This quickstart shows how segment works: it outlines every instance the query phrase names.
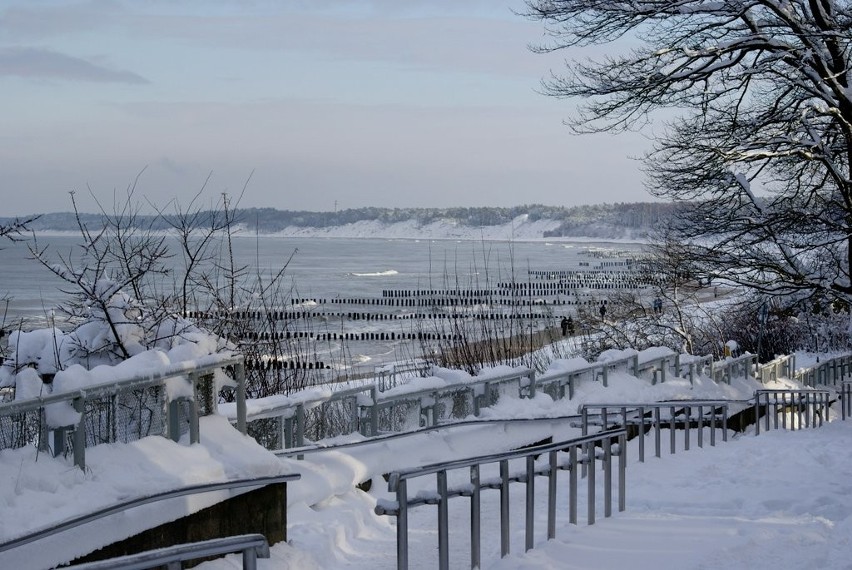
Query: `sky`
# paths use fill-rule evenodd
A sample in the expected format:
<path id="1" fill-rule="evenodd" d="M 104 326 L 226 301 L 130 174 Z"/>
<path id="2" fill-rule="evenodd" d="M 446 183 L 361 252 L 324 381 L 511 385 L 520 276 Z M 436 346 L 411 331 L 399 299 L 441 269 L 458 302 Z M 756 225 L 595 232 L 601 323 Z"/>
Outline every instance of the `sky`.
<path id="1" fill-rule="evenodd" d="M 371 206 L 404 207 L 506 206 L 536 203 L 566 205 L 649 200 L 636 159 L 650 143 L 638 134 L 574 136 L 562 122 L 571 115 L 573 103 L 540 94 L 540 80 L 563 67 L 564 54 L 534 55 L 527 46 L 544 40 L 542 24 L 521 18 L 522 0 L 367 0 L 358 2 L 293 0 L 132 1 L 112 0 L 6 0 L 0 4 L 0 192 L 0 216 L 70 210 L 73 190 L 82 211 L 96 211 L 99 203 L 108 208 L 137 181 L 133 199 L 146 208 L 186 207 L 200 191 L 200 203 L 214 203 L 222 193 L 241 198 L 239 206 L 322 211 Z"/>

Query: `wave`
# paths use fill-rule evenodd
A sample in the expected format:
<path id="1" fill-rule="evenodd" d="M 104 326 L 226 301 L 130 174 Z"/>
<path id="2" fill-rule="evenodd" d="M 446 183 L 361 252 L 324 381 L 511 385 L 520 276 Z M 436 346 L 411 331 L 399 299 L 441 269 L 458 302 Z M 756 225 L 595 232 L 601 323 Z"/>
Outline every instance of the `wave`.
<path id="1" fill-rule="evenodd" d="M 350 276 L 361 277 L 369 277 L 386 276 L 399 275 L 398 271 L 394 270 L 390 270 L 386 271 L 367 273 L 351 273 Z"/>

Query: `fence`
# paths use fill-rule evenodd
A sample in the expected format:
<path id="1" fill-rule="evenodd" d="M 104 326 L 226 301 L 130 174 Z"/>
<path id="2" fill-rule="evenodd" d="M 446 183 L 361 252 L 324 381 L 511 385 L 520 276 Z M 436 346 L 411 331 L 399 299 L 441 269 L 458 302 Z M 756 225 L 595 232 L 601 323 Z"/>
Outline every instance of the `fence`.
<path id="1" fill-rule="evenodd" d="M 760 434 L 761 424 L 761 410 L 763 418 L 765 430 L 779 429 L 779 416 L 781 429 L 788 429 L 788 414 L 790 414 L 789 428 L 794 430 L 804 427 L 818 427 L 829 420 L 830 391 L 826 390 L 759 390 L 754 393 L 754 408 L 756 433 Z"/>
<path id="2" fill-rule="evenodd" d="M 721 429 L 723 441 L 727 441 L 728 420 L 730 416 L 730 406 L 737 404 L 747 405 L 746 401 L 726 400 L 691 400 L 687 401 L 640 403 L 617 403 L 583 404 L 580 408 L 582 435 L 589 435 L 590 427 L 599 426 L 603 431 L 619 427 L 627 429 L 630 436 L 638 435 L 639 461 L 644 463 L 645 453 L 645 434 L 652 430 L 654 434 L 654 449 L 656 458 L 661 456 L 662 442 L 662 429 L 669 429 L 669 454 L 676 454 L 676 430 L 681 429 L 684 433 L 684 450 L 688 451 L 690 447 L 690 432 L 695 429 L 695 439 L 699 448 L 704 446 L 704 427 L 710 428 L 710 446 L 716 446 L 716 430 Z"/>
<path id="3" fill-rule="evenodd" d="M 192 444 L 199 441 L 199 417 L 216 412 L 217 398 L 213 376 L 215 370 L 226 367 L 232 369 L 237 382 L 236 424 L 242 432 L 246 432 L 244 364 L 241 357 L 212 355 L 192 362 L 191 366 L 177 365 L 152 375 L 112 381 L 62 393 L 54 393 L 38 398 L 0 403 L 0 449 L 17 448 L 32 445 L 43 451 L 52 451 L 54 456 L 71 452 L 76 466 L 85 469 L 85 448 L 102 443 L 127 442 L 151 435 L 164 435 L 176 441 L 188 430 Z"/>
<path id="4" fill-rule="evenodd" d="M 531 369 L 521 367 L 502 375 L 479 378 L 448 384 L 443 379 L 436 379 L 431 387 L 427 381 L 388 388 L 387 376 L 381 373 L 375 381 L 351 388 L 329 389 L 311 389 L 286 397 L 274 397 L 266 402 L 257 401 L 248 415 L 248 432 L 267 448 L 277 450 L 303 447 L 305 442 L 355 433 L 370 437 L 386 433 L 437 425 L 443 422 L 463 419 L 470 416 L 479 417 L 482 409 L 492 406 L 503 397 L 532 398 L 540 390 L 555 399 L 573 398 L 577 382 L 598 382 L 607 387 L 610 374 L 620 371 L 648 380 L 653 384 L 662 383 L 672 376 L 687 376 L 692 383 L 698 375 L 705 374 L 719 382 L 728 382 L 737 374 L 753 374 L 756 358 L 750 355 L 715 363 L 711 357 L 694 357 L 687 359 L 673 352 L 643 360 L 637 354 L 614 360 L 593 363 L 581 368 L 552 372 L 539 376 Z M 427 367 L 416 366 L 405 372 L 427 374 Z M 221 411 L 233 418 L 234 410 L 222 405 Z"/>
<path id="5" fill-rule="evenodd" d="M 530 398 L 542 391 L 554 399 L 573 398 L 578 382 L 599 382 L 606 387 L 611 373 L 622 371 L 653 383 L 665 383 L 671 376 L 686 377 L 692 383 L 696 377 L 704 375 L 719 383 L 730 383 L 733 377 L 759 378 L 765 381 L 793 375 L 794 357 L 785 357 L 758 367 L 757 356 L 749 354 L 716 362 L 710 357 L 686 357 L 673 352 L 643 360 L 637 354 L 614 360 L 592 363 L 583 367 L 537 375 L 531 369 L 519 368 L 506 374 L 451 383 L 437 378 L 431 387 L 428 382 L 394 385 L 403 374 L 427 375 L 432 368 L 421 362 L 403 366 L 374 369 L 375 381 L 350 388 L 314 388 L 286 397 L 273 397 L 271 405 L 256 400 L 248 418 L 248 432 L 267 448 L 277 450 L 304 447 L 306 442 L 355 433 L 370 437 L 386 433 L 415 429 L 473 416 L 479 417 L 482 409 L 492 406 L 503 397 Z M 852 367 L 852 356 L 843 356 L 819 364 L 813 368 L 796 372 L 796 378 L 824 382 L 842 380 Z M 223 404 L 222 412 L 235 420 L 236 409 Z M 662 410 L 661 424 L 668 421 Z"/>
<path id="6" fill-rule="evenodd" d="M 500 531 L 501 557 L 510 553 L 510 536 L 509 487 L 511 483 L 523 483 L 525 487 L 525 550 L 533 548 L 535 540 L 534 520 L 535 476 L 547 477 L 547 536 L 550 540 L 556 536 L 557 476 L 559 471 L 568 471 L 568 516 L 570 524 L 577 524 L 578 498 L 578 465 L 587 468 L 587 524 L 594 524 L 596 515 L 596 446 L 601 445 L 604 482 L 604 517 L 612 515 L 613 457 L 618 457 L 617 479 L 618 509 L 623 512 L 626 502 L 626 431 L 622 429 L 521 450 L 442 463 L 390 473 L 388 490 L 395 495 L 396 501 L 380 501 L 375 510 L 377 514 L 397 516 L 397 567 L 402 570 L 408 568 L 408 509 L 429 503 L 438 507 L 438 567 L 443 570 L 449 569 L 449 500 L 456 497 L 470 498 L 470 568 L 480 568 L 481 561 L 481 491 L 496 488 L 500 491 Z M 414 478 L 436 475 L 436 492 L 408 497 L 408 482 Z M 465 469 L 469 470 L 469 483 L 450 488 L 447 473 Z M 495 464 L 499 470 L 499 477 L 491 479 L 481 477 L 482 467 Z M 510 471 L 510 460 L 524 460 L 524 469 L 514 472 Z M 543 454 L 548 458 L 545 465 L 536 466 L 536 457 Z"/>
<path id="7" fill-rule="evenodd" d="M 803 385 L 812 387 L 819 386 L 837 386 L 838 382 L 844 381 L 852 372 L 852 355 L 842 355 L 822 362 L 818 362 L 813 366 L 809 368 L 797 371 L 790 376 L 803 384 Z"/>

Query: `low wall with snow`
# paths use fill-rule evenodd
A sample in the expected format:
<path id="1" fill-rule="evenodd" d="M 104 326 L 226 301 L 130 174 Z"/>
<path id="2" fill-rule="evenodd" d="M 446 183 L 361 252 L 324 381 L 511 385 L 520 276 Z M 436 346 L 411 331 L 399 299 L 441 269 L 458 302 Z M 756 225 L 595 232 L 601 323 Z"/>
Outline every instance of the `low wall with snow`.
<path id="1" fill-rule="evenodd" d="M 269 545 L 287 541 L 286 530 L 287 526 L 286 513 L 287 496 L 286 483 L 278 483 L 242 494 L 172 522 L 164 524 L 98 550 L 76 560 L 72 564 L 101 560 L 190 542 L 194 542 L 235 535 L 254 533 L 264 534 Z M 188 562 L 184 566 L 190 566 L 195 564 Z"/>

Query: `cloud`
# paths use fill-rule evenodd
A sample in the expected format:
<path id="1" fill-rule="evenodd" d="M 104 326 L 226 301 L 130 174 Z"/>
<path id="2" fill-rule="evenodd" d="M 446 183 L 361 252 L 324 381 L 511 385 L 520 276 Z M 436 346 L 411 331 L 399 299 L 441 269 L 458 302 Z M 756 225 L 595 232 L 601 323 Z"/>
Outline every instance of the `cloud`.
<path id="1" fill-rule="evenodd" d="M 148 80 L 141 76 L 132 72 L 123 70 L 115 70 L 75 57 L 42 48 L 20 47 L 0 48 L 0 76 L 14 76 L 26 78 L 45 78 L 78 81 L 123 83 L 130 84 L 148 84 Z"/>
<path id="2" fill-rule="evenodd" d="M 420 0 L 413 5 L 403 2 L 397 8 L 381 10 L 375 6 L 391 0 L 375 0 L 371 3 L 351 3 L 349 10 L 338 0 L 329 4 L 315 2 L 301 8 L 287 3 L 275 4 L 265 10 L 182 12 L 153 11 L 140 12 L 123 22 L 127 33 L 131 37 L 177 42 L 182 46 L 190 44 L 211 50 L 252 50 L 264 53 L 284 53 L 315 60 L 385 63 L 401 68 L 440 72 L 481 73 L 513 77 L 537 77 L 542 73 L 544 56 L 531 54 L 526 45 L 540 35 L 539 26 L 512 14 L 509 8 L 498 4 L 487 13 L 483 10 L 466 10 L 452 2 L 453 10 L 441 11 Z"/>
<path id="3" fill-rule="evenodd" d="M 40 3 L 18 0 L 5 0 L 0 11 L 0 36 L 22 43 L 36 39 L 41 40 L 78 33 L 96 32 L 114 25 L 126 15 L 126 10 L 119 4 L 111 0 L 96 0 L 55 3 Z"/>

